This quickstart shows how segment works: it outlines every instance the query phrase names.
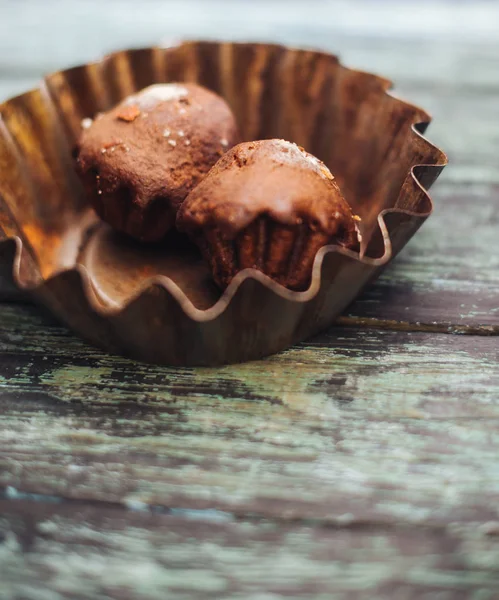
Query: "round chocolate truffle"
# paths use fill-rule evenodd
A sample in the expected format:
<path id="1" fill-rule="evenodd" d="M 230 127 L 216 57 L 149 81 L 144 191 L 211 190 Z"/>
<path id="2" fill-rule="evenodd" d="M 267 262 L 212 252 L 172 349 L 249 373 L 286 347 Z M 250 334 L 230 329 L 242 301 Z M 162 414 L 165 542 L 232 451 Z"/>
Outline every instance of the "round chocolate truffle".
<path id="1" fill-rule="evenodd" d="M 127 98 L 107 113 L 97 115 L 94 120 L 86 119 L 82 122 L 83 131 L 77 147 L 77 171 L 85 187 L 89 200 L 100 217 L 116 229 L 142 241 L 159 241 L 174 225 L 177 211 L 188 193 L 202 178 L 225 151 L 237 141 L 237 128 L 233 114 L 224 100 L 214 93 L 198 85 L 170 83 L 153 85 Z"/>
<path id="2" fill-rule="evenodd" d="M 309 287 L 314 260 L 319 248 L 332 243 L 353 250 L 359 250 L 358 217 L 354 215 L 328 168 L 318 159 L 295 144 L 282 140 L 264 140 L 239 144 L 222 157 L 198 186 L 192 190 L 183 203 L 177 215 L 177 228 L 188 233 L 198 245 L 211 267 L 214 279 L 219 286 L 226 287 L 238 272 L 246 268 L 258 269 L 289 289 L 302 290 Z"/>

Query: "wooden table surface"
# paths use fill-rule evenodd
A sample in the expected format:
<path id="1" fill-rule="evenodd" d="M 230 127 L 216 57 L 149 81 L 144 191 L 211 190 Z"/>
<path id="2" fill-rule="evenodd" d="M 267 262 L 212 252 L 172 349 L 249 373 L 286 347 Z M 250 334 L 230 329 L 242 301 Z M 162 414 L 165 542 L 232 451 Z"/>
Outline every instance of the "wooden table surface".
<path id="1" fill-rule="evenodd" d="M 82 342 L 9 284 L 10 258 L 3 249 L 0 271 L 0 600 L 123 599 L 380 599 L 491 600 L 499 598 L 499 162 L 499 7 L 497 2 L 408 1 L 300 2 L 193 1 L 179 2 L 45 2 L 2 0 L 0 4 L 0 98 L 30 88 L 42 73 L 89 60 L 112 48 L 150 44 L 174 37 L 217 37 L 281 41 L 339 52 L 346 64 L 391 76 L 399 93 L 435 115 L 427 135 L 448 152 L 451 164 L 434 187 L 435 213 L 400 256 L 329 331 L 266 360 L 214 369 L 152 367 L 104 354 Z"/>

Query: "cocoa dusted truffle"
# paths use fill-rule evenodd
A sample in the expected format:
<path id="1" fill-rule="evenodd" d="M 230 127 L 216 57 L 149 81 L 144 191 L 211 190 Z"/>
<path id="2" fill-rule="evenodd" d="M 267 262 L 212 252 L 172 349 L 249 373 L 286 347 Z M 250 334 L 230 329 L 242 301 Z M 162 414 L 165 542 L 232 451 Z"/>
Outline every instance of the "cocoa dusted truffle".
<path id="1" fill-rule="evenodd" d="M 198 245 L 211 267 L 214 279 L 220 287 L 226 287 L 237 273 L 246 268 L 258 269 L 289 289 L 302 290 L 309 286 L 314 259 L 319 249 L 330 243 L 354 250 L 359 250 L 358 217 L 352 214 L 352 210 L 342 195 L 329 169 L 318 159 L 294 144 L 283 140 L 265 140 L 239 144 L 222 157 L 198 186 L 188 196 L 177 214 L 177 228 L 186 231 Z"/>
<path id="2" fill-rule="evenodd" d="M 237 128 L 233 114 L 223 99 L 214 93 L 198 85 L 185 83 L 153 85 L 129 97 L 108 112 L 82 122 L 83 131 L 77 149 L 77 171 L 85 187 L 89 200 L 100 217 L 116 229 L 144 241 L 159 241 L 174 226 L 176 213 L 187 194 L 197 184 L 224 152 L 237 142 Z"/>

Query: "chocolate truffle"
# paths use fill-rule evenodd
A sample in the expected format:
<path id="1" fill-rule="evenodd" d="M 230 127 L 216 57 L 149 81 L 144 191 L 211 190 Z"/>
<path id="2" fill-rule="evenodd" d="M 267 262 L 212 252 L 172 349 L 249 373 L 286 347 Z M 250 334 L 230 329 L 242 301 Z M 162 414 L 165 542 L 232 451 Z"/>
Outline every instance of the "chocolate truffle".
<path id="1" fill-rule="evenodd" d="M 357 251 L 359 247 L 358 217 L 352 214 L 352 210 L 342 195 L 329 169 L 318 159 L 294 144 L 283 140 L 265 140 L 239 144 L 222 157 L 198 186 L 192 190 L 183 203 L 177 215 L 177 228 L 188 233 L 198 245 L 211 267 L 214 279 L 219 286 L 226 287 L 239 271 L 246 268 L 258 269 L 289 289 L 302 290 L 309 287 L 314 260 L 319 248 L 329 244 L 334 244 Z"/>
<path id="2" fill-rule="evenodd" d="M 237 128 L 233 114 L 223 99 L 214 93 L 198 85 L 169 83 L 153 85 L 127 98 L 107 113 L 98 115 L 94 120 L 86 119 L 82 122 L 82 134 L 77 147 L 77 171 L 83 183 L 89 199 L 99 216 L 113 227 L 142 241 L 158 241 L 174 226 L 176 213 L 187 194 L 197 184 L 224 152 L 237 141 Z"/>

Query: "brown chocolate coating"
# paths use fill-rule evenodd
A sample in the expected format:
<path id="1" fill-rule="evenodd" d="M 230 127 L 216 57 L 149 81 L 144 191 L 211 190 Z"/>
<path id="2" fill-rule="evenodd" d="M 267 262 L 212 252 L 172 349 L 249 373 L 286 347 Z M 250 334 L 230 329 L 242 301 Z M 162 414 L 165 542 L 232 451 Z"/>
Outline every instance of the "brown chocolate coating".
<path id="1" fill-rule="evenodd" d="M 77 148 L 77 171 L 84 184 L 89 200 L 101 218 L 115 228 L 143 241 L 158 241 L 174 226 L 177 211 L 189 191 L 196 185 L 228 148 L 237 142 L 237 128 L 233 114 L 223 98 L 196 84 L 154 84 L 126 99 L 107 113 L 98 115 L 94 121 L 86 119 L 82 122 L 83 132 Z"/>
<path id="2" fill-rule="evenodd" d="M 239 271 L 246 268 L 259 269 L 283 285 L 292 289 L 304 289 L 309 285 L 314 259 L 319 249 L 325 245 L 335 244 L 354 250 L 359 250 L 358 217 L 354 216 L 328 168 L 318 159 L 292 143 L 281 140 L 265 140 L 240 144 L 225 154 L 210 171 L 204 179 L 186 198 L 177 215 L 177 228 L 188 233 L 199 246 L 211 267 L 215 281 L 225 288 Z"/>

